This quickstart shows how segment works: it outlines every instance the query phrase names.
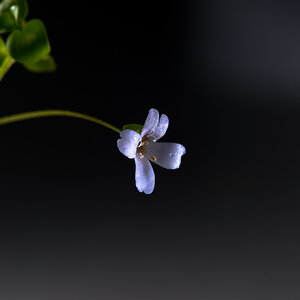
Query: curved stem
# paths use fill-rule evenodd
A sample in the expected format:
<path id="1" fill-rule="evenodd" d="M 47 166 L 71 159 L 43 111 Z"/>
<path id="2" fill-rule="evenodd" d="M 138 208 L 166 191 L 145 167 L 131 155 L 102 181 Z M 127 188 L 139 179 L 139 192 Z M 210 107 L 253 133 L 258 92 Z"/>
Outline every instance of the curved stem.
<path id="1" fill-rule="evenodd" d="M 121 130 L 114 126 L 100 119 L 84 114 L 72 111 L 64 110 L 41 110 L 39 111 L 35 111 L 16 114 L 3 117 L 0 117 L 0 125 L 3 125 L 30 119 L 45 117 L 56 116 L 61 116 L 77 118 L 82 119 L 101 125 L 118 133 L 122 132 L 121 131 Z"/>
<path id="2" fill-rule="evenodd" d="M 7 56 L 2 63 L 0 70 L 0 82 L 4 76 L 8 71 L 14 63 L 15 61 L 12 57 L 8 56 Z"/>

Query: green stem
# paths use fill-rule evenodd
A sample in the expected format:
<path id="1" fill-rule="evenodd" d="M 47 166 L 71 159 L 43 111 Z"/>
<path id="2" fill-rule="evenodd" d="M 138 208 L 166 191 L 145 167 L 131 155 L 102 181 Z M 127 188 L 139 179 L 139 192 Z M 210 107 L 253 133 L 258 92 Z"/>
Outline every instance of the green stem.
<path id="1" fill-rule="evenodd" d="M 41 110 L 39 111 L 35 111 L 16 114 L 3 117 L 0 117 L 0 125 L 3 125 L 30 119 L 45 117 L 56 116 L 61 116 L 77 118 L 87 120 L 94 123 L 101 125 L 114 131 L 120 134 L 121 130 L 114 126 L 100 119 L 84 114 L 72 111 L 62 110 Z"/>
<path id="2" fill-rule="evenodd" d="M 2 63 L 0 70 L 0 82 L 4 76 L 11 67 L 15 61 L 11 56 L 7 56 Z"/>

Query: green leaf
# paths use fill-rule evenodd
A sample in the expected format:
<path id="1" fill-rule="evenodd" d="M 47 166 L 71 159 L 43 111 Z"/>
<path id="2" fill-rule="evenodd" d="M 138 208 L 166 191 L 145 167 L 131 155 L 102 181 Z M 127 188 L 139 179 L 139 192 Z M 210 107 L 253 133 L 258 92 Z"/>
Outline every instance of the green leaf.
<path id="1" fill-rule="evenodd" d="M 8 52 L 6 48 L 6 47 L 5 43 L 1 37 L 0 38 L 0 66 L 7 55 L 8 53 Z"/>
<path id="2" fill-rule="evenodd" d="M 141 134 L 141 133 L 143 126 L 144 125 L 136 124 L 126 124 L 128 125 L 124 125 L 122 128 L 122 130 L 129 129 L 135 131 L 140 134 Z"/>
<path id="3" fill-rule="evenodd" d="M 8 36 L 7 41 L 7 48 L 11 56 L 17 61 L 24 64 L 34 64 L 39 61 L 47 55 L 50 51 L 50 46 L 47 35 L 46 29 L 42 21 L 38 19 L 33 19 L 24 25 L 23 30 L 15 30 Z"/>
<path id="4" fill-rule="evenodd" d="M 17 24 L 21 24 L 22 21 L 24 21 L 28 13 L 28 5 L 26 0 L 3 0 L 0 4 L 0 15 L 1 15 L 6 12 L 10 12 L 15 19 Z"/>
<path id="5" fill-rule="evenodd" d="M 50 55 L 47 55 L 47 56 L 43 58 L 37 62 L 32 64 L 23 64 L 24 67 L 28 70 L 32 72 L 39 73 L 46 73 L 53 72 L 55 71 L 57 66 L 56 65 L 54 58 Z"/>
<path id="6" fill-rule="evenodd" d="M 0 15 L 0 34 L 11 31 L 18 28 L 18 27 L 12 14 L 8 12 L 4 12 L 4 13 Z"/>
<path id="7" fill-rule="evenodd" d="M 0 36 L 0 80 L 2 79 L 5 74 L 9 69 L 13 63 L 14 61 L 14 59 L 10 56 L 8 52 L 5 44 L 2 38 Z"/>
<path id="8" fill-rule="evenodd" d="M 24 22 L 28 12 L 28 6 L 26 0 L 5 0 L 0 3 L 0 34 L 11 31 L 15 29 L 21 29 L 21 27 Z"/>

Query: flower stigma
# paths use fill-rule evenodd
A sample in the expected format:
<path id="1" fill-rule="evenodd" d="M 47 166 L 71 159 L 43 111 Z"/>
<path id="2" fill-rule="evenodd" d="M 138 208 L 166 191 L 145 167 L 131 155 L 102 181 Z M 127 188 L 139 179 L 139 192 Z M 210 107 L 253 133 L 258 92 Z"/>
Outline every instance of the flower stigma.
<path id="1" fill-rule="evenodd" d="M 137 147 L 137 152 L 139 155 L 139 156 L 141 159 L 144 158 L 146 150 L 144 146 L 147 146 L 150 142 L 151 137 L 148 135 L 144 135 L 146 136 L 143 136 L 141 141 L 139 143 Z M 152 157 L 150 158 L 154 161 L 158 160 L 156 158 L 155 156 L 153 160 Z"/>

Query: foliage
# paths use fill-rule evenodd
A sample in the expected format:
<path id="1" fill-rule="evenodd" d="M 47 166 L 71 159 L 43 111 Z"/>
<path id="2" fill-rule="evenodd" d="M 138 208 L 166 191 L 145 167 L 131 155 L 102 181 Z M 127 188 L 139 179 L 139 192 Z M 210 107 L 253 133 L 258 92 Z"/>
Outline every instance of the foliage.
<path id="1" fill-rule="evenodd" d="M 134 131 L 140 134 L 141 134 L 141 130 L 142 132 L 143 125 L 137 124 L 126 124 L 128 125 L 124 125 L 122 128 L 122 130 L 129 129 Z"/>
<path id="2" fill-rule="evenodd" d="M 39 19 L 26 20 L 28 13 L 28 4 L 26 0 L 2 0 L 0 3 L 0 33 L 2 37 L 0 35 L 0 80 L 14 62 L 21 63 L 28 71 L 41 73 L 46 72 L 53 72 L 56 68 L 56 62 L 50 54 L 50 45 L 46 29 L 44 23 Z M 6 41 L 4 41 L 4 36 L 7 36 Z"/>

